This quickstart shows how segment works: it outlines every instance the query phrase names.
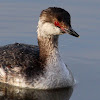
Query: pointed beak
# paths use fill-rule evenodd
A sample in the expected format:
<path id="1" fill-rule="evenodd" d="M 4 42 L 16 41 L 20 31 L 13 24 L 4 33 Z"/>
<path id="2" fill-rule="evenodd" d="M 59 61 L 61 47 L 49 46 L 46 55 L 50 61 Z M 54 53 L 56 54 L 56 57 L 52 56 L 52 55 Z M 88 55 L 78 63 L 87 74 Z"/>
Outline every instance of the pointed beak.
<path id="1" fill-rule="evenodd" d="M 76 37 L 80 37 L 71 27 L 68 29 L 64 29 L 66 33 L 67 33 L 71 35 Z"/>

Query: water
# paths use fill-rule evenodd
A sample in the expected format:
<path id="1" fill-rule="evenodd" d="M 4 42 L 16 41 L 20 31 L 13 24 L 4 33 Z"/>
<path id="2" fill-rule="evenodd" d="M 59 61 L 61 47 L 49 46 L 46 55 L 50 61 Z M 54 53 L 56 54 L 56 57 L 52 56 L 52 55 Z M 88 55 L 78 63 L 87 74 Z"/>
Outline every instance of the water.
<path id="1" fill-rule="evenodd" d="M 2 84 L 0 86 L 0 100 L 69 100 L 69 99 L 71 96 L 73 92 L 73 88 L 60 89 L 54 90 L 45 90 L 47 91 L 40 90 L 42 91 L 38 90 L 28 89 L 23 89 L 19 88 L 6 85 Z"/>
<path id="2" fill-rule="evenodd" d="M 69 100 L 70 97 L 70 100 L 100 100 L 100 85 L 99 87 L 100 81 L 100 33 L 100 15 L 99 11 L 100 7 L 100 0 L 69 0 L 71 1 L 63 0 L 12 0 L 0 0 L 0 45 L 4 45 L 17 42 L 22 43 L 33 44 L 37 44 L 37 36 L 36 32 L 38 19 L 40 12 L 44 9 L 49 7 L 50 6 L 56 6 L 61 7 L 69 11 L 72 17 L 72 27 L 80 34 L 80 38 L 76 38 L 69 35 L 64 35 L 60 37 L 59 44 L 61 55 L 64 61 L 70 68 L 72 70 L 73 74 L 77 81 L 77 83 L 74 89 L 66 89 L 50 91 L 42 91 L 32 90 L 22 89 L 5 85 L 0 84 L 0 100 L 35 100 L 33 99 L 42 100 Z"/>

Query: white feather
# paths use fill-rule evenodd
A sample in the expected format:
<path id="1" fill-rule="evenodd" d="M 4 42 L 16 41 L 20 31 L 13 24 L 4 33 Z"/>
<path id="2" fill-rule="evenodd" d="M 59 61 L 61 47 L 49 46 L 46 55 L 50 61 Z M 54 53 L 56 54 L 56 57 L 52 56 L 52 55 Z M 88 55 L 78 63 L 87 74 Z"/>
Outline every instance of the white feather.
<path id="1" fill-rule="evenodd" d="M 46 22 L 45 24 L 44 21 L 40 20 L 39 19 L 38 26 L 38 31 L 37 29 L 38 33 L 38 36 L 42 36 L 46 37 L 52 35 L 58 35 L 62 34 L 61 31 L 61 29 L 57 27 L 52 23 Z"/>
<path id="2" fill-rule="evenodd" d="M 52 53 L 52 55 L 48 60 L 46 68 L 47 68 L 46 71 L 46 72 L 43 77 L 40 77 L 39 81 L 36 81 L 35 85 L 34 83 L 34 88 L 43 89 L 47 89 L 50 88 L 48 89 L 54 88 L 58 88 L 62 87 L 73 86 L 74 82 L 73 76 L 72 75 L 69 69 L 68 70 L 66 66 L 59 55 L 59 53 L 55 53 L 55 51 L 53 55 Z"/>
<path id="3" fill-rule="evenodd" d="M 6 74 L 3 68 L 2 69 L 2 65 L 0 68 L 0 75 L 1 77 L 5 77 L 6 75 Z"/>

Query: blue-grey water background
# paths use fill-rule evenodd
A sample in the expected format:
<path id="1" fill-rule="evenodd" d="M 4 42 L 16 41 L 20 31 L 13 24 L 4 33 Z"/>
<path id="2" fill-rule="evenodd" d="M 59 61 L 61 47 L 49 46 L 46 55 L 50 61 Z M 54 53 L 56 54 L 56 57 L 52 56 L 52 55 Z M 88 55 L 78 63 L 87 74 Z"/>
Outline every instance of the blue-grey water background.
<path id="1" fill-rule="evenodd" d="M 44 9 L 49 8 L 47 7 L 54 6 L 61 7 L 67 10 L 71 14 L 72 24 L 73 29 L 77 31 L 80 35 L 80 38 L 76 38 L 71 36 L 67 34 L 60 36 L 59 43 L 59 47 L 61 55 L 65 63 L 69 66 L 72 71 L 74 76 L 77 81 L 77 83 L 75 87 L 72 95 L 70 99 L 71 100 L 100 100 L 100 49 L 100 0 L 0 0 L 0 46 L 17 42 L 22 43 L 32 44 L 36 45 L 37 43 L 37 34 L 36 29 L 37 31 L 37 25 L 39 17 L 40 12 Z"/>

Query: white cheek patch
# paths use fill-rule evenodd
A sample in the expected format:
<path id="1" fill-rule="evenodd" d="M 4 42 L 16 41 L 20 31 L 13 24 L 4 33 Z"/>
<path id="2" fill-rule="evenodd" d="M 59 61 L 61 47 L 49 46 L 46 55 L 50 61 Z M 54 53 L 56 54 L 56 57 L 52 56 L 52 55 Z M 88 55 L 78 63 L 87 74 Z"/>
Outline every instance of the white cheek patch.
<path id="1" fill-rule="evenodd" d="M 47 23 L 43 24 L 43 26 L 41 28 L 42 34 L 47 35 L 47 36 L 50 35 L 59 35 L 61 31 L 60 30 L 60 29 L 51 23 Z"/>

